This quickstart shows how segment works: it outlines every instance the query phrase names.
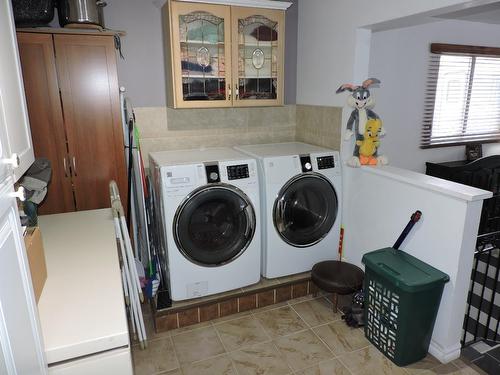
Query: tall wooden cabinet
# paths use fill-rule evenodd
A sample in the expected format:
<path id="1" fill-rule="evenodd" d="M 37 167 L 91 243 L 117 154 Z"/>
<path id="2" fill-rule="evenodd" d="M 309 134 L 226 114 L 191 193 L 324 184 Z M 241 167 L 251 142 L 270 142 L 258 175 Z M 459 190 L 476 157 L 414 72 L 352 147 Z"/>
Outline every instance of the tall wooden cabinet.
<path id="1" fill-rule="evenodd" d="M 114 43 L 113 35 L 85 35 L 18 32 L 18 41 L 33 142 L 35 157 L 47 157 L 52 163 L 53 173 L 46 200 L 38 207 L 41 214 L 56 213 L 110 207 L 108 182 L 113 179 L 118 183 L 124 199 L 126 194 L 126 177 L 123 139 Z"/>

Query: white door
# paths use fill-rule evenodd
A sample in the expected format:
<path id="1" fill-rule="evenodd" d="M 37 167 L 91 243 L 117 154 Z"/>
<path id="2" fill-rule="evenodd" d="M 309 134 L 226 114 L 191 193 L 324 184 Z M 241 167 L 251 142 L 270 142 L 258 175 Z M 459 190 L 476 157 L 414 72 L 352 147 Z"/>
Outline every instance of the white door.
<path id="1" fill-rule="evenodd" d="M 10 0 L 0 0 L 0 374 L 17 375 L 42 375 L 47 373 L 46 364 L 42 342 L 40 328 L 23 239 L 22 238 L 16 199 L 12 197 L 14 190 L 13 184 L 33 162 L 33 152 L 19 67 L 19 61 L 10 4 Z M 20 160 L 19 166 L 6 162 L 16 152 Z"/>
<path id="2" fill-rule="evenodd" d="M 9 160 L 13 170 L 15 181 L 19 179 L 34 161 L 33 145 L 32 144 L 23 83 L 22 82 L 21 70 L 10 0 L 0 0 L 0 89 L 1 105 L 3 108 L 3 118 L 2 133 L 7 134 L 6 143 L 2 144 L 2 164 L 6 164 Z M 4 179 L 4 175 L 0 169 L 0 178 Z"/>
<path id="3" fill-rule="evenodd" d="M 19 216 L 15 199 L 10 196 L 13 191 L 13 182 L 10 177 L 0 186 L 0 344 L 4 353 L 0 353 L 7 369 L 7 374 L 28 375 L 46 374 L 45 360 L 36 306 L 24 246 L 24 242 L 20 232 Z"/>

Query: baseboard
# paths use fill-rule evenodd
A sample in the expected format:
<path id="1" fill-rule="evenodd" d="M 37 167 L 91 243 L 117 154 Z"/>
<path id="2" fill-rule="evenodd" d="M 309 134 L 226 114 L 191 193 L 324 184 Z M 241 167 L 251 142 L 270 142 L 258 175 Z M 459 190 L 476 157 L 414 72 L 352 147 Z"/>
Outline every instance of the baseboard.
<path id="1" fill-rule="evenodd" d="M 461 346 L 459 343 L 455 346 L 444 348 L 440 345 L 431 340 L 429 348 L 429 353 L 431 354 L 443 364 L 448 363 L 460 357 L 461 350 Z"/>

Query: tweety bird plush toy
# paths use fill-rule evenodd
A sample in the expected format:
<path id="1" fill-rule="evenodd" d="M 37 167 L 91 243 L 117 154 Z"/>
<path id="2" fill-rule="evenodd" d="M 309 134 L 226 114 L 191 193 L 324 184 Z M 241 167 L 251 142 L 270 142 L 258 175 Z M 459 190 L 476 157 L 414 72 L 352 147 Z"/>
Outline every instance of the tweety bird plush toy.
<path id="1" fill-rule="evenodd" d="M 365 129 L 363 140 L 356 141 L 356 145 L 359 146 L 359 156 L 361 165 L 377 165 L 378 163 L 377 157 L 375 157 L 378 148 L 380 144 L 379 136 L 380 136 L 382 128 L 382 123 L 380 119 L 370 119 L 366 122 Z"/>

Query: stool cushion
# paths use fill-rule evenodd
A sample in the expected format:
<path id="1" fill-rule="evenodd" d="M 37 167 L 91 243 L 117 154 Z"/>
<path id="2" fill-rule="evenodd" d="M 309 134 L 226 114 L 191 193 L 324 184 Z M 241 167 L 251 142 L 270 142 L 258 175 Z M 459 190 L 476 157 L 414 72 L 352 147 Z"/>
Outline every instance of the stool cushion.
<path id="1" fill-rule="evenodd" d="M 353 293 L 361 289 L 363 284 L 364 274 L 363 270 L 352 264 L 333 260 L 331 261 L 325 261 L 315 264 L 311 273 L 311 278 L 316 286 L 325 291 L 342 295 Z"/>

